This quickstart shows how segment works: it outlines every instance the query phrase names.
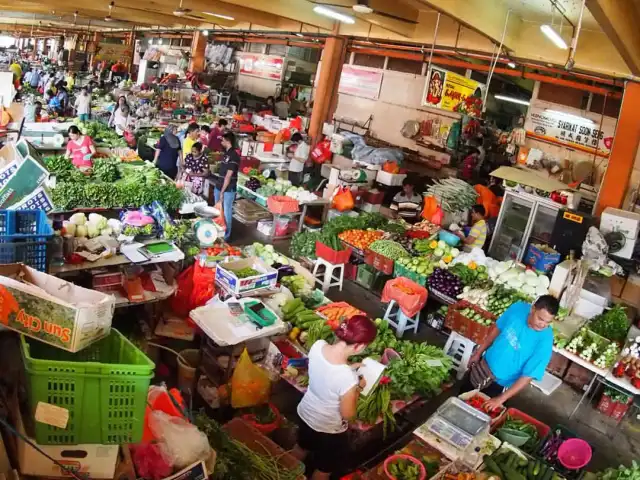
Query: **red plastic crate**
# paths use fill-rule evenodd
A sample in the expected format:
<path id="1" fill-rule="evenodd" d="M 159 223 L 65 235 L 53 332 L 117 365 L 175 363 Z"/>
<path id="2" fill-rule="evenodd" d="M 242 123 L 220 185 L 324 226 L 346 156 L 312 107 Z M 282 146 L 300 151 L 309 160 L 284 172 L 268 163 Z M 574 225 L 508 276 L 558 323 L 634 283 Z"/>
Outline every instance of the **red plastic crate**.
<path id="1" fill-rule="evenodd" d="M 344 270 L 344 277 L 345 279 L 355 281 L 357 276 L 358 266 L 351 263 L 345 263 Z"/>
<path id="2" fill-rule="evenodd" d="M 532 417 L 521 411 L 514 408 L 508 408 L 505 415 L 500 418 L 491 428 L 492 433 L 501 428 L 508 418 L 519 420 L 521 420 L 534 426 L 538 432 L 538 436 L 540 440 L 545 439 L 551 430 L 549 426 Z"/>
<path id="3" fill-rule="evenodd" d="M 394 260 L 386 257 L 370 250 L 366 250 L 365 255 L 365 263 L 371 266 L 375 269 L 385 274 L 389 275 L 393 274 L 394 266 Z"/>
<path id="4" fill-rule="evenodd" d="M 615 404 L 612 400 L 607 394 L 603 393 L 598 403 L 597 408 L 601 413 L 607 416 L 611 416 L 615 406 Z"/>
<path id="5" fill-rule="evenodd" d="M 344 250 L 338 251 L 334 250 L 321 242 L 316 241 L 316 256 L 325 260 L 330 263 L 335 265 L 348 263 L 352 252 L 352 248 L 345 248 Z"/>
<path id="6" fill-rule="evenodd" d="M 364 196 L 364 201 L 371 204 L 376 205 L 381 205 L 383 202 L 385 194 L 385 192 L 377 191 L 379 192 L 374 192 L 368 191 Z"/>
<path id="7" fill-rule="evenodd" d="M 631 396 L 628 403 L 613 402 L 613 407 L 610 416 L 617 421 L 620 421 L 624 416 L 628 410 L 631 402 L 634 400 Z"/>
<path id="8" fill-rule="evenodd" d="M 495 316 L 481 308 L 468 302 L 463 300 L 456 303 L 449 307 L 445 320 L 445 326 L 451 330 L 455 331 L 476 343 L 481 344 L 490 332 L 491 326 L 485 326 L 462 315 L 459 311 L 469 307 L 484 317 L 491 320 L 495 320 Z"/>
<path id="9" fill-rule="evenodd" d="M 278 196 L 272 195 L 267 198 L 267 205 L 270 212 L 276 214 L 285 214 L 294 213 L 299 211 L 299 202 L 291 197 L 283 196 Z"/>

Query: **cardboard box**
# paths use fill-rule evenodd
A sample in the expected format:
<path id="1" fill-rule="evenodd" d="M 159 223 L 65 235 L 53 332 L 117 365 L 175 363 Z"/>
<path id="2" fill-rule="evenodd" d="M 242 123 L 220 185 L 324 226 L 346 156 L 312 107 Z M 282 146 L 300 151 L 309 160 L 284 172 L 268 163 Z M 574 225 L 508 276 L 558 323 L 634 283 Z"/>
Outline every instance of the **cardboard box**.
<path id="1" fill-rule="evenodd" d="M 560 353 L 553 352 L 551 360 L 548 365 L 546 369 L 547 371 L 556 376 L 562 378 L 566 371 L 569 366 L 570 362 L 567 358 L 559 354 Z"/>
<path id="2" fill-rule="evenodd" d="M 232 293 L 238 294 L 255 290 L 275 287 L 277 282 L 278 272 L 260 259 L 255 257 L 224 263 L 218 263 L 216 267 L 216 282 Z M 244 268 L 252 268 L 258 272 L 258 275 L 240 279 L 236 276 L 235 272 Z"/>
<path id="3" fill-rule="evenodd" d="M 626 278 L 615 275 L 610 278 L 611 295 L 614 297 L 620 297 L 626 283 Z"/>
<path id="4" fill-rule="evenodd" d="M 640 308 L 640 275 L 630 274 L 625 284 L 620 297 L 624 302 L 630 305 L 635 307 Z"/>
<path id="5" fill-rule="evenodd" d="M 557 264 L 561 261 L 561 255 L 557 252 L 549 247 L 545 247 L 550 251 L 546 251 L 534 244 L 530 244 L 524 259 L 524 263 L 534 268 L 535 270 L 547 273 Z"/>
<path id="6" fill-rule="evenodd" d="M 38 445 L 31 437 L 29 441 L 60 463 L 78 473 L 84 474 L 90 478 L 97 479 L 113 479 L 119 457 L 119 445 L 84 444 L 78 445 Z M 17 438 L 18 461 L 22 475 L 45 477 L 63 477 L 67 478 L 71 476 L 30 445 L 23 440 Z M 26 436 L 24 425 L 21 416 L 17 414 L 16 423 L 17 430 Z"/>
<path id="7" fill-rule="evenodd" d="M 574 388 L 580 391 L 585 391 L 587 387 L 590 383 L 592 379 L 595 374 L 589 370 L 573 362 L 562 380 Z"/>
<path id="8" fill-rule="evenodd" d="M 41 272 L 21 264 L 0 265 L 0 324 L 38 340 L 71 352 L 76 352 L 109 334 L 116 300 L 113 296 L 77 286 L 69 282 Z"/>

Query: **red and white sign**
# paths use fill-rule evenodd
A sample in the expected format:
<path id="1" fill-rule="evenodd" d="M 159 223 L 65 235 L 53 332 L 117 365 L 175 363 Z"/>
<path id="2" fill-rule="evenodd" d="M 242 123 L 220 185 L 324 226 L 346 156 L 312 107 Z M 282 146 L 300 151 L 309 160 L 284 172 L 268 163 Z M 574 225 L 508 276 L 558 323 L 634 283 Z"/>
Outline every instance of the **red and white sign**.
<path id="1" fill-rule="evenodd" d="M 345 94 L 377 100 L 379 97 L 383 76 L 383 72 L 379 70 L 371 70 L 349 65 L 343 65 L 339 86 L 339 92 Z"/>
<path id="2" fill-rule="evenodd" d="M 280 81 L 282 78 L 284 70 L 284 57 L 260 54 L 246 53 L 238 53 L 238 57 L 240 64 L 240 74 L 248 75 L 263 78 Z"/>

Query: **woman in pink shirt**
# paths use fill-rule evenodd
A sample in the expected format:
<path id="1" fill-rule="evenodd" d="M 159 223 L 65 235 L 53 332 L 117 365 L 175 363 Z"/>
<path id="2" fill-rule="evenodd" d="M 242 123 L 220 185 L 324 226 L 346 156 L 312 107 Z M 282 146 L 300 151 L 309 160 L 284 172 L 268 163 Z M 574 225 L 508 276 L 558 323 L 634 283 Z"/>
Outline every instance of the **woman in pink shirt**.
<path id="1" fill-rule="evenodd" d="M 71 125 L 68 130 L 69 139 L 66 152 L 66 157 L 71 159 L 74 166 L 81 169 L 92 168 L 91 156 L 97 152 L 91 138 L 87 135 L 83 135 L 77 126 Z"/>

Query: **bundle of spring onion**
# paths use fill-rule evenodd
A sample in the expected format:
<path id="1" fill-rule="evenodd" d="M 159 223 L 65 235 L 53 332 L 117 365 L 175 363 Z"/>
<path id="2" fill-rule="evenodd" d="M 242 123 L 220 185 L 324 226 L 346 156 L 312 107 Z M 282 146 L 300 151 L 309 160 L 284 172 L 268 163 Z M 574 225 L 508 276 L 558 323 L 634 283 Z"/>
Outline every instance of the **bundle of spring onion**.
<path id="1" fill-rule="evenodd" d="M 462 180 L 454 178 L 449 178 L 441 180 L 435 180 L 433 185 L 428 188 L 425 195 L 430 196 L 434 196 L 440 202 L 443 209 L 449 212 L 458 212 L 469 208 L 475 204 L 477 199 L 478 195 L 471 185 Z"/>
<path id="2" fill-rule="evenodd" d="M 301 469 L 291 470 L 283 468 L 278 462 L 278 457 L 269 456 L 265 448 L 265 455 L 258 454 L 241 442 L 230 437 L 218 422 L 208 417 L 203 412 L 196 416 L 194 424 L 207 435 L 210 445 L 217 453 L 215 470 L 213 474 L 213 479 L 236 480 L 294 480 L 300 477 L 304 472 L 304 466 L 300 463 Z"/>

